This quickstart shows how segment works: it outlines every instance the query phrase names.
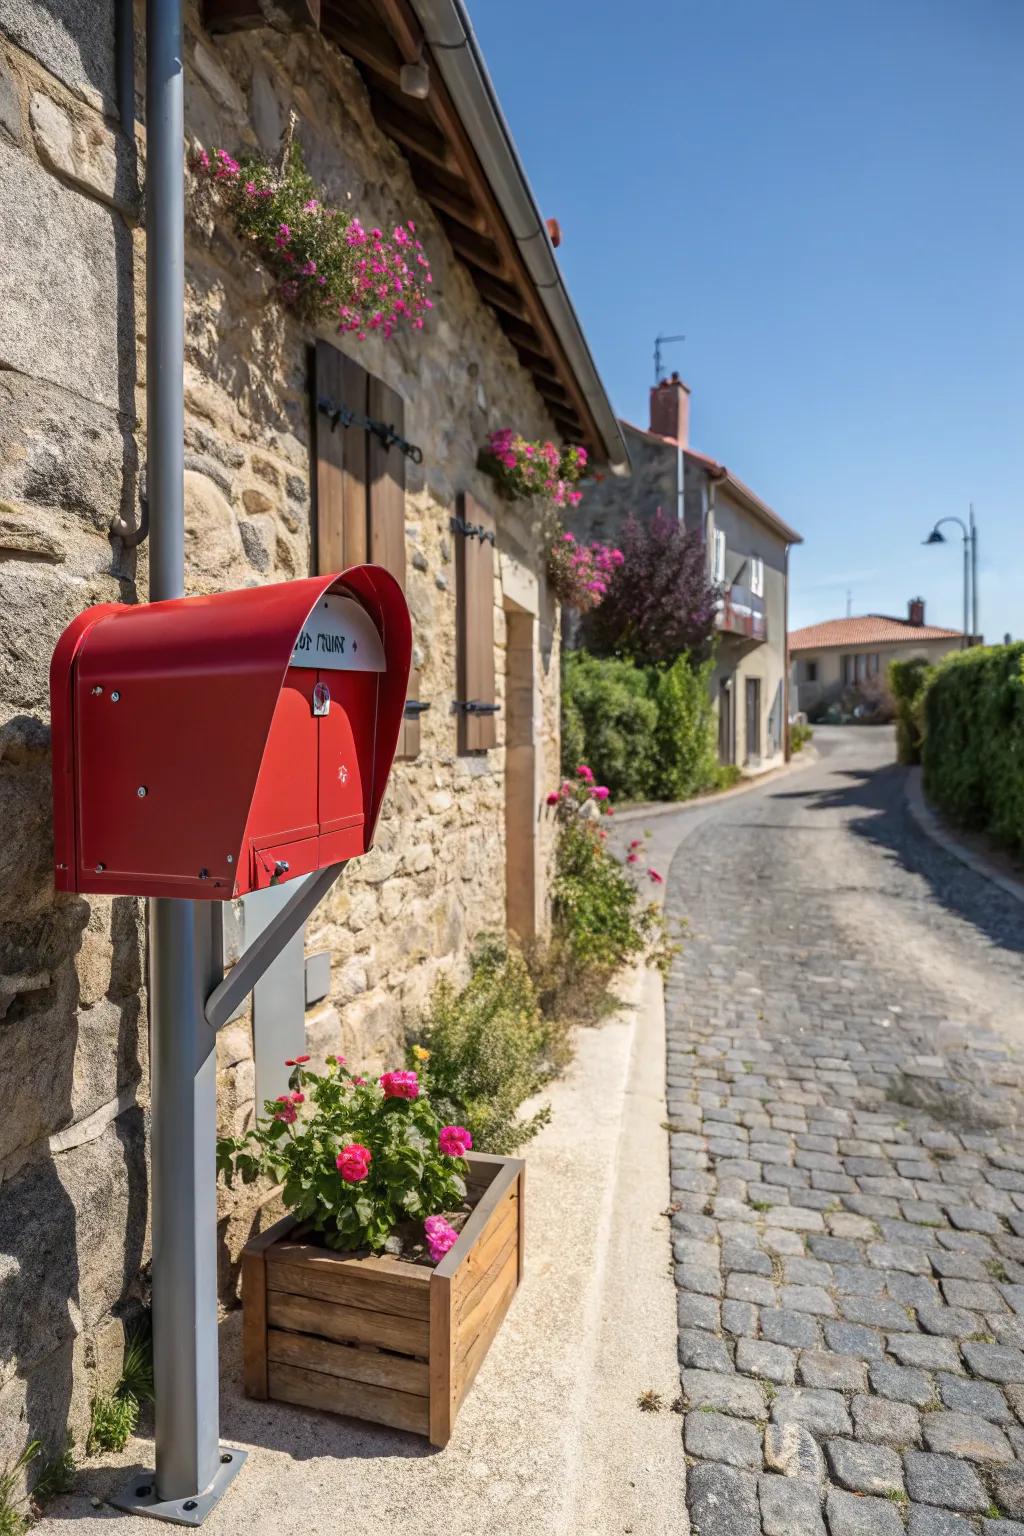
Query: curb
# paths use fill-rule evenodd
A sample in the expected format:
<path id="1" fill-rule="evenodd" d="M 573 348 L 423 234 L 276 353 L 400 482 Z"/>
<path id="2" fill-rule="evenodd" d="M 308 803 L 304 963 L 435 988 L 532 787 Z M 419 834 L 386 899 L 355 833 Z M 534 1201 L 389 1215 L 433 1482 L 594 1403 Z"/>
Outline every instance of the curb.
<path id="1" fill-rule="evenodd" d="M 918 828 L 935 844 L 977 874 L 991 882 L 1017 901 L 1024 904 L 1024 882 L 1005 873 L 987 856 L 968 847 L 949 830 L 925 799 L 921 767 L 913 767 L 908 772 L 906 786 L 906 805 L 911 818 Z"/>
<path id="2" fill-rule="evenodd" d="M 617 825 L 713 806 L 750 792 L 766 784 L 785 777 L 820 761 L 820 754 L 812 747 L 806 745 L 790 763 L 749 778 L 729 789 L 697 796 L 683 802 L 653 802 L 620 810 L 616 809 L 614 819 Z"/>

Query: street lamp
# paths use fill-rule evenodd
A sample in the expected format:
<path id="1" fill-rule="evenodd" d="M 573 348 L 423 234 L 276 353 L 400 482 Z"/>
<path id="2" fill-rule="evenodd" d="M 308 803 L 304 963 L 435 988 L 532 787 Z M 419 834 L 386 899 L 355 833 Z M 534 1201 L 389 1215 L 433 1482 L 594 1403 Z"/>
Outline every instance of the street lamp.
<path id="1" fill-rule="evenodd" d="M 954 523 L 961 529 L 964 549 L 963 648 L 969 647 L 978 633 L 977 564 L 977 533 L 972 503 L 969 510 L 969 526 L 956 516 L 949 516 L 938 520 L 928 537 L 922 542 L 926 545 L 935 545 L 947 542 L 946 536 L 940 531 L 943 524 Z"/>

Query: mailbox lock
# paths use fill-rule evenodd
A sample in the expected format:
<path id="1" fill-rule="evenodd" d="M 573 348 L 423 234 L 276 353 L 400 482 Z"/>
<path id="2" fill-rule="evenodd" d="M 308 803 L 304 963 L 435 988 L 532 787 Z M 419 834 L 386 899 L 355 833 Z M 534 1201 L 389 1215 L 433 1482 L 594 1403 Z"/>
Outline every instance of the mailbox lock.
<path id="1" fill-rule="evenodd" d="M 110 694 L 111 701 L 117 703 L 120 699 L 120 695 L 119 691 L 115 690 Z"/>
<path id="2" fill-rule="evenodd" d="M 137 790 L 137 796 L 140 798 L 145 798 L 148 792 L 146 785 L 140 785 Z"/>
<path id="3" fill-rule="evenodd" d="M 318 681 L 314 687 L 312 696 L 313 708 L 313 715 L 317 717 L 329 716 L 331 697 L 329 687 L 323 681 Z"/>

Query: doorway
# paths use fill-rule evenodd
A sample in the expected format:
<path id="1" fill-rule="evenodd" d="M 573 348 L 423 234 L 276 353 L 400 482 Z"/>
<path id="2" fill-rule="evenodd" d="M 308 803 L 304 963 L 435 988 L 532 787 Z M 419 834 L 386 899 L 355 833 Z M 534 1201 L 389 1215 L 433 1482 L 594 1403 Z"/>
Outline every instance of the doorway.
<path id="1" fill-rule="evenodd" d="M 762 755 L 761 734 L 761 680 L 756 678 L 747 678 L 745 686 L 746 720 L 746 762 L 759 761 Z"/>
<path id="2" fill-rule="evenodd" d="M 735 762 L 735 740 L 732 679 L 722 679 L 719 684 L 718 743 L 718 753 L 720 764 L 729 765 Z"/>
<path id="3" fill-rule="evenodd" d="M 536 617 L 505 598 L 506 642 L 505 717 L 506 744 L 505 765 L 506 907 L 507 928 L 525 943 L 536 936 L 541 925 L 538 903 L 538 847 L 540 799 L 537 783 L 537 756 L 535 734 L 535 653 Z"/>

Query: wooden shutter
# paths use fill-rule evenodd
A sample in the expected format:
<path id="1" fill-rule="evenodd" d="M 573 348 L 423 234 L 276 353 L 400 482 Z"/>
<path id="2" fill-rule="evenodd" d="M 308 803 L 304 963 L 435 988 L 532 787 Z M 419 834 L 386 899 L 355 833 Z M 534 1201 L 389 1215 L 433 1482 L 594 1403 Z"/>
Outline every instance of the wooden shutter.
<path id="1" fill-rule="evenodd" d="M 332 424 L 321 405 L 345 406 L 365 417 L 368 397 L 368 376 L 365 369 L 325 341 L 316 342 L 314 390 L 314 434 L 316 449 L 316 563 L 319 573 L 339 571 L 350 565 L 365 563 L 369 557 L 368 532 L 368 447 L 366 430 Z"/>
<path id="2" fill-rule="evenodd" d="M 387 568 L 405 588 L 405 456 L 397 445 L 386 446 L 380 437 L 363 427 L 333 425 L 321 405 L 345 406 L 359 415 L 391 426 L 404 437 L 404 401 L 399 394 L 327 342 L 317 341 L 315 354 L 314 405 L 316 457 L 316 561 L 321 573 L 369 561 Z M 404 721 L 396 757 L 417 757 L 420 745 L 419 717 Z M 409 698 L 418 700 L 418 673 L 410 675 Z"/>
<path id="3" fill-rule="evenodd" d="M 493 705 L 495 700 L 494 635 L 494 517 L 467 493 L 459 498 L 458 515 L 454 523 L 456 550 L 459 752 L 469 752 L 489 749 L 496 744 L 496 722 L 494 713 L 472 713 L 463 708 L 467 704 Z"/>

